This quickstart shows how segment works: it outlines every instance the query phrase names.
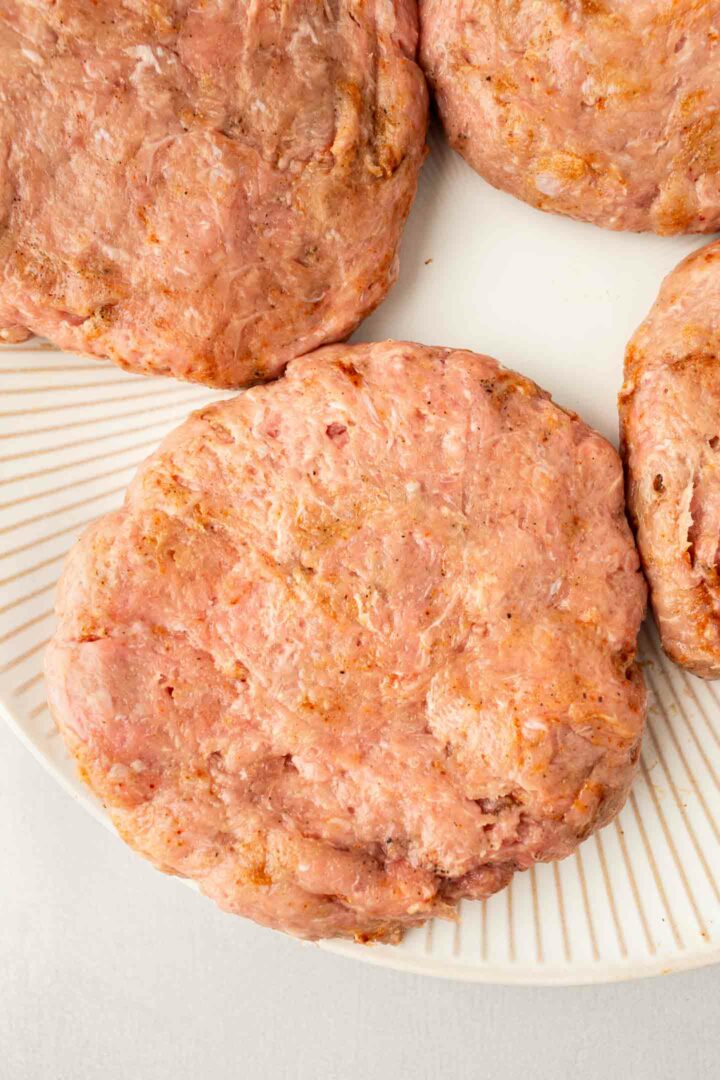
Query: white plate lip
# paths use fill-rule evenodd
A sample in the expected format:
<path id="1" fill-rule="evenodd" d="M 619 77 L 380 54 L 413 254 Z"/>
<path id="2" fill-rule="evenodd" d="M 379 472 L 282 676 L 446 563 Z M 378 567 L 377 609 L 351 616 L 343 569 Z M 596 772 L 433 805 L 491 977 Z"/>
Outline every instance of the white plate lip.
<path id="1" fill-rule="evenodd" d="M 454 964 L 429 957 L 415 956 L 389 946 L 375 945 L 359 945 L 348 941 L 328 939 L 312 942 L 292 937 L 297 944 L 314 945 L 324 951 L 369 965 L 420 976 L 428 976 L 448 981 L 492 985 L 550 987 L 597 985 L 638 980 L 700 969 L 720 962 L 720 945 L 709 944 L 679 953 L 660 954 L 645 962 L 614 963 L 549 965 L 545 964 L 528 965 Z M 88 790 L 81 793 L 29 735 L 16 715 L 0 697 L 0 714 L 9 728 L 30 753 L 72 799 L 86 810 L 95 821 L 119 839 L 106 812 Z M 178 878 L 181 883 L 199 891 L 197 884 L 187 879 Z"/>
<path id="2" fill-rule="evenodd" d="M 687 955 L 669 954 L 657 956 L 650 962 L 604 963 L 597 965 L 517 965 L 515 970 L 511 964 L 495 965 L 454 965 L 445 961 L 398 952 L 396 957 L 387 951 L 378 956 L 372 955 L 378 948 L 391 949 L 391 946 L 356 945 L 350 942 L 328 940 L 317 943 L 321 949 L 364 963 L 417 975 L 430 976 L 450 981 L 493 985 L 537 987 L 561 987 L 597 985 L 627 982 L 700 969 L 720 962 L 720 946 L 709 944 L 705 954 L 702 949 L 687 950 Z"/>

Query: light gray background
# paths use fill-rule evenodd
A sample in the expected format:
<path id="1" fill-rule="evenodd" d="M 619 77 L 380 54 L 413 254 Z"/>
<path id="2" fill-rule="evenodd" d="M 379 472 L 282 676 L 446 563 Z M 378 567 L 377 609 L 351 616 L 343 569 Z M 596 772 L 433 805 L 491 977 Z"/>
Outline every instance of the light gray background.
<path id="1" fill-rule="evenodd" d="M 642 982 L 572 989 L 534 989 L 463 985 L 384 971 L 328 955 L 220 913 L 206 900 L 150 869 L 76 806 L 0 723 L 0 1075 L 3 1080 L 251 1080 L 401 1080 L 456 1076 L 484 1080 L 561 1080 L 571 1076 L 589 1080 L 702 1080 L 720 1075 L 720 967 Z"/>

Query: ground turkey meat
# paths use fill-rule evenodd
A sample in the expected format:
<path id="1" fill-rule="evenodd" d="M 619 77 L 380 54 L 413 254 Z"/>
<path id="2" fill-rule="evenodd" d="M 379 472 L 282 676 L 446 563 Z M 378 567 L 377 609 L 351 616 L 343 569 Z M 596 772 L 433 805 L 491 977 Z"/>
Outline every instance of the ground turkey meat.
<path id="1" fill-rule="evenodd" d="M 414 61 L 417 35 L 415 0 L 213 0 L 192 4 L 187 0 L 3 0 L 0 10 L 0 340 L 20 341 L 32 330 L 66 349 L 110 358 L 128 369 L 232 387 L 277 376 L 288 359 L 345 336 L 380 302 L 397 275 L 397 246 L 424 156 L 427 98 L 423 76 Z"/>
<path id="2" fill-rule="evenodd" d="M 59 628 L 48 652 L 47 674 L 52 712 L 87 781 L 107 807 L 122 837 L 163 870 L 192 878 L 222 907 L 300 936 L 392 939 L 434 914 L 449 915 L 459 899 L 487 897 L 535 861 L 561 858 L 620 809 L 634 773 L 645 713 L 645 692 L 633 657 L 646 594 L 625 512 L 620 458 L 608 443 L 528 380 L 470 352 L 388 343 L 330 348 L 291 363 L 284 379 L 195 413 L 139 470 L 122 509 L 94 523 L 75 548 L 64 571 L 58 599 Z"/>
<path id="3" fill-rule="evenodd" d="M 696 251 L 665 279 L 655 306 L 630 343 L 626 355 L 625 384 L 619 401 L 627 472 L 627 495 L 663 647 L 672 659 L 703 677 L 715 678 L 720 676 L 720 242 Z"/>
<path id="4" fill-rule="evenodd" d="M 488 182 L 542 209 L 561 213 L 613 229 L 652 230 L 659 233 L 710 232 L 720 229 L 720 0 L 420 0 L 422 61 L 436 95 L 450 142 Z"/>

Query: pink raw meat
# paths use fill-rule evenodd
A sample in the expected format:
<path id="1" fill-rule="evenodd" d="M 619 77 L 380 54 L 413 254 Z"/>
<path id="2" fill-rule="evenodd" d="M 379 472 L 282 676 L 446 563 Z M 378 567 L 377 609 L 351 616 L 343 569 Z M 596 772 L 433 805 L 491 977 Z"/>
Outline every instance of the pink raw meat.
<path id="1" fill-rule="evenodd" d="M 33 331 L 70 350 L 108 358 L 129 369 L 234 388 L 278 375 L 288 359 L 344 337 L 381 301 L 397 275 L 397 248 L 425 152 L 427 94 L 423 77 L 414 61 L 417 37 L 415 0 L 262 0 L 159 0 L 153 3 L 110 0 L 4 0 L 0 14 L 0 338 L 16 341 Z"/>
<path id="2" fill-rule="evenodd" d="M 613 229 L 652 230 L 659 233 L 710 232 L 720 229 L 720 0 L 420 0 L 421 60 L 435 93 L 450 143 L 488 182 L 543 210 L 554 211 Z"/>
<path id="3" fill-rule="evenodd" d="M 654 307 L 627 347 L 624 387 L 620 396 L 620 414 L 628 477 L 627 488 L 628 507 L 633 520 L 663 647 L 671 658 L 702 677 L 720 678 L 720 385 L 720 242 L 715 242 L 688 257 L 665 279 Z"/>
<path id="4" fill-rule="evenodd" d="M 91 526 L 69 557 L 58 596 L 59 628 L 46 658 L 49 698 L 54 716 L 88 783 L 104 802 L 122 836 L 163 870 L 191 877 L 223 907 L 300 936 L 392 939 L 434 914 L 451 914 L 458 898 L 487 896 L 537 860 L 560 859 L 620 809 L 634 773 L 645 713 L 645 692 L 634 657 L 646 592 L 624 511 L 620 460 L 609 444 L 526 379 L 472 353 L 389 342 L 324 350 L 292 363 L 284 379 L 196 413 L 141 468 L 121 509 Z"/>

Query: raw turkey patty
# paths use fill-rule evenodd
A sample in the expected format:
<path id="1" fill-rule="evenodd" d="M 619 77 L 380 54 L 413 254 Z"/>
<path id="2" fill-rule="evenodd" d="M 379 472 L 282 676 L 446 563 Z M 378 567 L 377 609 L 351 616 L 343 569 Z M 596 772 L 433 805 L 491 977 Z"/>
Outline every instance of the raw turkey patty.
<path id="1" fill-rule="evenodd" d="M 619 401 L 627 470 L 628 507 L 633 518 L 663 647 L 671 658 L 703 677 L 720 678 L 720 242 L 695 252 L 665 279 L 655 305 L 627 348 L 625 384 Z"/>
<path id="2" fill-rule="evenodd" d="M 489 183 L 542 209 L 558 212 L 614 229 L 653 230 L 659 233 L 710 232 L 720 229 L 720 0 L 420 0 L 422 62 L 433 86 L 450 142 Z"/>
<path id="3" fill-rule="evenodd" d="M 624 510 L 620 461 L 609 444 L 531 383 L 481 355 L 390 343 L 326 349 L 291 364 L 285 379 L 196 413 L 141 467 L 121 510 L 95 523 L 77 545 L 64 572 L 58 600 L 59 628 L 46 659 L 51 708 L 84 776 L 108 808 L 122 836 L 163 870 L 191 877 L 224 908 L 304 937 L 347 936 L 392 940 L 433 914 L 449 914 L 461 897 L 485 897 L 508 882 L 514 870 L 565 855 L 620 808 L 634 773 L 646 700 L 633 654 L 646 594 Z"/>
<path id="4" fill-rule="evenodd" d="M 0 16 L 0 339 L 21 340 L 32 330 L 64 348 L 113 359 L 126 368 L 225 386 L 238 386 L 277 375 L 288 359 L 345 336 L 381 301 L 396 275 L 398 243 L 424 154 L 427 100 L 424 79 L 414 61 L 417 33 L 415 0 L 231 0 L 135 2 L 111 0 L 3 1 Z"/>

